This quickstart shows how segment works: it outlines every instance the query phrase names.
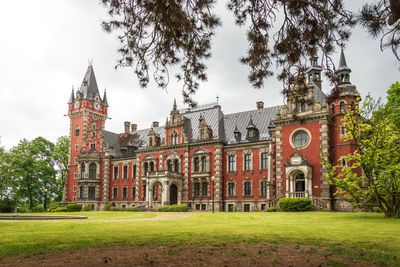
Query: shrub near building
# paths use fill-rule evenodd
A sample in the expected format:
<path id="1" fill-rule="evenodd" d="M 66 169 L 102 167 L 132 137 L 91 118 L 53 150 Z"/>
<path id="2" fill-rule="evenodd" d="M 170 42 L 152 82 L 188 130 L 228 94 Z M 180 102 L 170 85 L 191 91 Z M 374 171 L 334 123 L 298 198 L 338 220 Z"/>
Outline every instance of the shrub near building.
<path id="1" fill-rule="evenodd" d="M 279 201 L 279 207 L 281 211 L 293 212 L 302 211 L 310 211 L 312 206 L 311 205 L 311 200 L 307 198 L 281 198 Z"/>
<path id="2" fill-rule="evenodd" d="M 76 212 L 81 211 L 82 207 L 82 205 L 80 204 L 68 204 L 66 207 L 68 212 Z"/>
<path id="3" fill-rule="evenodd" d="M 186 204 L 182 205 L 165 205 L 161 207 L 158 208 L 158 211 L 161 212 L 187 212 L 188 210 L 188 208 Z"/>

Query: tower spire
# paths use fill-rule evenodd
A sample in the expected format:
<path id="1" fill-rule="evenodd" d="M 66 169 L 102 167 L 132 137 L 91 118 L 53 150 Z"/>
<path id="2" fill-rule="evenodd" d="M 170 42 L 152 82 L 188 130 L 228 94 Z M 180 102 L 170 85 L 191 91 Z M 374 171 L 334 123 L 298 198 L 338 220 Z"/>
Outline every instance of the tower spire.
<path id="1" fill-rule="evenodd" d="M 73 103 L 75 99 L 74 92 L 74 88 L 72 85 L 72 90 L 70 98 L 68 102 L 68 104 L 69 104 Z"/>
<path id="2" fill-rule="evenodd" d="M 177 110 L 176 99 L 174 98 L 173 110 L 175 110 L 173 111 Z"/>
<path id="3" fill-rule="evenodd" d="M 106 89 L 104 89 L 104 93 L 102 102 L 103 104 L 103 105 L 108 107 L 107 95 L 106 94 Z"/>
<path id="4" fill-rule="evenodd" d="M 347 65 L 344 52 L 342 46 L 341 51 L 341 52 L 338 69 L 336 70 L 336 74 L 338 77 L 340 82 L 339 83 L 341 84 L 346 83 L 350 83 L 350 76 L 351 70 Z"/>

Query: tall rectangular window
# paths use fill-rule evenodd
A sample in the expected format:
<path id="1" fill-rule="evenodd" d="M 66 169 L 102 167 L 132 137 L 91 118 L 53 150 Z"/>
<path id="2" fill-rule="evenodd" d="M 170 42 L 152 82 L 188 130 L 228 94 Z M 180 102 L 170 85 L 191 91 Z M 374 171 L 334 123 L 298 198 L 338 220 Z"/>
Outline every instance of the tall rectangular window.
<path id="1" fill-rule="evenodd" d="M 90 186 L 89 188 L 88 186 L 88 198 L 90 199 L 94 199 L 95 197 L 95 188 L 94 186 Z"/>
<path id="2" fill-rule="evenodd" d="M 90 150 L 93 151 L 97 150 L 96 149 L 96 147 L 95 143 L 92 143 L 90 146 Z"/>
<path id="3" fill-rule="evenodd" d="M 268 153 L 264 153 L 266 152 L 262 153 L 261 154 L 261 169 L 264 170 L 268 169 Z"/>
<path id="4" fill-rule="evenodd" d="M 136 178 L 136 172 L 137 171 L 136 167 L 137 169 L 136 165 L 133 165 L 133 176 L 131 177 Z"/>
<path id="5" fill-rule="evenodd" d="M 114 180 L 117 180 L 118 178 L 118 166 L 115 166 L 114 169 Z"/>
<path id="6" fill-rule="evenodd" d="M 194 185 L 194 197 L 199 197 L 200 195 L 200 184 L 199 182 L 195 182 Z"/>
<path id="7" fill-rule="evenodd" d="M 128 179 L 128 166 L 124 166 L 123 171 L 123 179 Z"/>
<path id="8" fill-rule="evenodd" d="M 118 188 L 114 187 L 116 188 L 113 188 L 113 198 L 116 199 L 118 198 Z"/>
<path id="9" fill-rule="evenodd" d="M 236 195 L 235 190 L 235 183 L 233 182 L 229 182 L 228 185 L 228 196 L 230 196 L 231 197 Z"/>
<path id="10" fill-rule="evenodd" d="M 208 182 L 202 182 L 202 196 L 207 196 L 208 194 Z"/>
<path id="11" fill-rule="evenodd" d="M 245 154 L 244 157 L 244 169 L 245 171 L 252 170 L 251 165 L 251 154 Z"/>
<path id="12" fill-rule="evenodd" d="M 229 169 L 228 167 L 229 172 L 237 171 L 236 170 L 236 159 L 235 155 L 232 155 L 228 156 L 228 163 Z"/>
<path id="13" fill-rule="evenodd" d="M 143 185 L 142 189 L 143 187 L 143 195 L 142 193 L 143 197 L 143 200 L 146 200 L 146 185 Z"/>
<path id="14" fill-rule="evenodd" d="M 246 196 L 250 196 L 252 195 L 251 188 L 251 183 L 250 181 L 246 181 L 245 183 L 244 181 L 244 195 Z"/>
<path id="15" fill-rule="evenodd" d="M 128 188 L 127 187 L 123 187 L 122 197 L 123 199 L 127 199 L 128 192 Z"/>
<path id="16" fill-rule="evenodd" d="M 267 181 L 261 181 L 260 186 L 260 195 L 262 196 L 266 196 L 267 194 Z"/>
<path id="17" fill-rule="evenodd" d="M 83 199 L 84 197 L 84 188 L 82 185 L 80 188 L 80 193 L 79 198 Z"/>

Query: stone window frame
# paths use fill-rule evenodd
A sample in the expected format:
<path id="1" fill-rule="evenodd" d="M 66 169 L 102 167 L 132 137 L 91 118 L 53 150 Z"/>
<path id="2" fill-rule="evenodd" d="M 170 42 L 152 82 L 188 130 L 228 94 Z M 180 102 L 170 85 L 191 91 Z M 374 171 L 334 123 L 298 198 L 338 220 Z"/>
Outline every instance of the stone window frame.
<path id="1" fill-rule="evenodd" d="M 210 195 L 210 184 L 208 180 L 209 179 L 202 179 L 201 182 L 201 191 L 200 196 L 203 197 L 209 197 Z M 204 192 L 204 187 L 205 183 L 207 185 L 206 188 L 206 192 Z"/>
<path id="2" fill-rule="evenodd" d="M 80 199 L 86 198 L 85 197 L 85 187 L 84 186 L 80 186 L 79 189 L 78 194 Z"/>
<path id="3" fill-rule="evenodd" d="M 259 153 L 259 172 L 264 171 L 269 169 L 269 149 L 267 148 L 260 148 Z M 266 156 L 266 160 L 267 160 L 266 164 L 266 168 L 263 168 L 262 163 L 263 163 L 262 159 L 262 155 L 265 154 Z"/>
<path id="4" fill-rule="evenodd" d="M 340 157 L 339 162 L 340 162 L 340 166 L 342 167 L 346 167 L 347 166 L 347 162 L 344 157 Z"/>
<path id="5" fill-rule="evenodd" d="M 201 195 L 201 183 L 200 181 L 196 179 L 197 180 L 193 182 L 193 197 L 196 198 L 200 197 Z M 198 185 L 198 194 L 196 194 L 196 185 Z"/>
<path id="6" fill-rule="evenodd" d="M 128 187 L 127 186 L 123 186 L 122 188 L 121 197 L 123 199 L 128 199 L 128 194 L 129 196 L 128 191 Z M 127 190 L 125 191 L 126 193 L 125 197 L 124 195 L 124 190 Z"/>
<path id="7" fill-rule="evenodd" d="M 78 163 L 78 158 L 76 157 L 74 157 L 74 162 L 75 164 Z"/>
<path id="8" fill-rule="evenodd" d="M 75 128 L 75 132 L 74 133 L 75 135 L 73 136 L 78 137 L 80 134 L 80 127 L 77 125 Z"/>
<path id="9" fill-rule="evenodd" d="M 339 126 L 340 130 L 340 136 L 346 135 L 346 129 L 344 125 L 341 125 Z"/>
<path id="10" fill-rule="evenodd" d="M 174 151 L 170 152 L 172 153 L 167 154 L 164 158 L 164 170 L 168 170 L 168 166 L 167 164 L 168 160 L 170 160 L 172 165 L 172 172 L 176 171 L 174 170 L 175 164 L 174 165 L 175 160 L 179 160 L 178 161 L 179 170 L 175 172 L 179 172 L 182 171 L 182 155 Z"/>
<path id="11" fill-rule="evenodd" d="M 73 192 L 76 192 L 76 185 L 74 185 L 73 188 Z"/>
<path id="12" fill-rule="evenodd" d="M 247 212 L 251 212 L 252 205 L 250 204 L 252 203 L 243 203 L 243 212 Z M 250 209 L 247 211 L 245 210 L 245 207 L 248 207 Z"/>
<path id="13" fill-rule="evenodd" d="M 199 149 L 191 154 L 191 172 L 192 174 L 210 172 L 211 168 L 211 152 L 200 148 L 201 149 Z M 195 169 L 195 159 L 198 158 L 199 162 L 199 169 L 197 172 Z M 204 156 L 206 160 L 206 166 L 204 171 L 203 167 L 203 163 L 202 159 Z"/>
<path id="14" fill-rule="evenodd" d="M 227 184 L 226 182 L 227 186 L 226 197 L 236 197 L 237 195 L 237 185 L 236 187 L 237 182 L 232 179 L 231 178 L 228 182 L 227 180 Z M 230 195 L 229 185 L 232 184 L 233 184 L 233 193 L 234 194 Z"/>
<path id="15" fill-rule="evenodd" d="M 74 172 L 74 178 L 76 181 L 77 177 L 77 172 Z"/>
<path id="16" fill-rule="evenodd" d="M 113 180 L 118 180 L 119 178 L 119 165 L 118 163 L 115 165 L 113 165 Z"/>
<path id="17" fill-rule="evenodd" d="M 96 186 L 88 186 L 87 198 L 90 199 L 95 199 L 96 197 Z M 93 196 L 90 196 L 91 190 L 89 189 L 93 188 L 94 191 L 92 192 L 93 194 Z"/>
<path id="18" fill-rule="evenodd" d="M 170 145 L 175 145 L 179 144 L 179 134 L 174 128 L 170 133 L 169 140 L 170 138 Z"/>
<path id="19" fill-rule="evenodd" d="M 96 143 L 94 142 L 92 143 L 90 143 L 90 151 L 96 151 Z"/>
<path id="20" fill-rule="evenodd" d="M 118 187 L 115 186 L 113 187 L 112 196 L 113 199 L 118 199 L 118 194 L 119 196 L 118 192 L 119 193 Z"/>
<path id="21" fill-rule="evenodd" d="M 153 172 L 157 171 L 157 163 L 158 165 L 157 159 L 158 161 L 157 157 L 153 156 L 152 154 L 148 154 L 142 159 L 141 166 L 141 175 L 143 176 L 147 175 L 145 173 L 145 163 L 149 164 L 148 165 L 148 167 L 147 171 L 150 172 L 151 172 L 150 167 L 152 162 L 154 167 L 154 168 Z"/>
<path id="22" fill-rule="evenodd" d="M 289 137 L 289 142 L 292 147 L 298 150 L 301 150 L 306 148 L 311 144 L 312 138 L 311 132 L 307 129 L 302 127 L 298 128 L 295 128 L 297 129 L 293 130 Z M 302 146 L 297 146 L 294 142 L 294 137 L 299 131 L 304 131 L 308 136 L 308 138 L 306 144 Z"/>
<path id="23" fill-rule="evenodd" d="M 345 100 L 343 100 L 339 102 L 339 111 L 341 114 L 345 114 L 346 112 L 346 104 L 347 104 Z"/>
<path id="24" fill-rule="evenodd" d="M 147 196 L 148 198 L 147 193 L 147 184 L 144 182 L 142 182 L 142 201 L 147 201 Z"/>
<path id="25" fill-rule="evenodd" d="M 137 176 L 137 164 L 136 163 L 132 163 L 132 180 L 136 178 Z"/>
<path id="26" fill-rule="evenodd" d="M 260 180 L 259 181 L 259 196 L 262 197 L 266 197 L 267 195 L 268 182 L 265 176 L 264 177 L 264 178 Z M 262 184 L 265 183 L 265 194 L 262 194 Z"/>
<path id="27" fill-rule="evenodd" d="M 252 180 L 247 177 L 242 183 L 242 196 L 245 197 L 253 197 L 253 180 Z M 245 185 L 246 183 L 250 183 L 250 194 L 244 194 L 247 192 L 245 192 L 246 190 Z"/>
<path id="28" fill-rule="evenodd" d="M 227 161 L 226 167 L 227 165 L 226 170 L 227 175 L 230 172 L 234 172 L 236 175 L 237 171 L 237 152 L 235 151 L 231 152 L 227 152 L 226 157 L 226 163 Z M 229 159 L 232 155 L 234 158 L 234 170 L 230 170 L 230 163 Z"/>
<path id="29" fill-rule="evenodd" d="M 99 167 L 97 163 L 93 162 L 92 161 L 89 165 L 89 170 L 88 179 L 97 179 L 98 167 Z M 95 173 L 94 177 L 92 177 L 91 173 L 93 170 L 93 169 L 91 170 L 91 166 L 95 165 L 93 166 L 95 166 L 95 170 L 94 168 Z"/>
<path id="30" fill-rule="evenodd" d="M 129 178 L 129 168 L 128 164 L 124 163 L 126 164 L 123 164 L 122 173 L 122 180 L 126 179 L 127 181 Z"/>
<path id="31" fill-rule="evenodd" d="M 250 171 L 252 174 L 254 170 L 254 166 L 253 157 L 254 159 L 253 151 L 251 150 L 243 150 L 242 155 L 242 172 L 244 173 L 248 171 Z M 250 156 L 249 163 L 249 169 L 246 168 L 246 155 L 248 155 Z"/>

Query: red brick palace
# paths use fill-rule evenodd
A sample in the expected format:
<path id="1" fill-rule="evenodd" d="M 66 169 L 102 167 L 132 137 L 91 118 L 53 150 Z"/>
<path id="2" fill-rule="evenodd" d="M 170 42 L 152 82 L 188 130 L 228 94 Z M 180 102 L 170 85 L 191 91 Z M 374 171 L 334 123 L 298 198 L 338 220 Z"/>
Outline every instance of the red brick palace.
<path id="1" fill-rule="evenodd" d="M 123 133 L 114 133 L 104 129 L 109 108 L 106 93 L 101 98 L 97 85 L 93 67 L 89 66 L 79 89 L 75 94 L 73 89 L 68 105 L 71 143 L 68 176 L 64 192 L 64 203 L 74 202 L 92 206 L 96 210 L 102 210 L 105 204 L 110 203 L 118 207 L 136 206 L 150 209 L 169 204 L 187 204 L 190 210 L 207 210 L 228 211 L 234 209 L 241 211 L 264 211 L 275 204 L 280 197 L 309 197 L 316 208 L 340 210 L 346 208 L 341 201 L 333 197 L 334 189 L 328 183 L 322 163 L 323 156 L 335 164 L 347 164 L 340 158 L 354 150 L 353 145 L 340 141 L 340 136 L 346 132 L 341 122 L 347 108 L 356 103 L 357 96 L 354 87 L 350 82 L 350 71 L 342 51 L 337 74 L 341 82 L 328 96 L 321 89 L 321 68 L 317 62 L 317 57 L 311 58 L 311 65 L 306 73 L 307 85 L 300 99 L 295 93 L 299 86 L 294 86 L 283 106 L 264 107 L 263 101 L 257 102 L 256 109 L 225 115 L 218 103 L 211 104 L 191 109 L 178 109 L 175 101 L 163 126 L 154 121 L 150 128 L 140 129 L 137 125 L 125 121 Z"/>

